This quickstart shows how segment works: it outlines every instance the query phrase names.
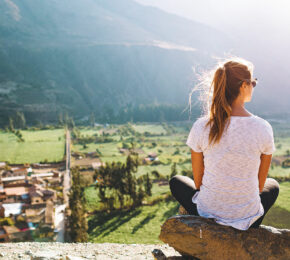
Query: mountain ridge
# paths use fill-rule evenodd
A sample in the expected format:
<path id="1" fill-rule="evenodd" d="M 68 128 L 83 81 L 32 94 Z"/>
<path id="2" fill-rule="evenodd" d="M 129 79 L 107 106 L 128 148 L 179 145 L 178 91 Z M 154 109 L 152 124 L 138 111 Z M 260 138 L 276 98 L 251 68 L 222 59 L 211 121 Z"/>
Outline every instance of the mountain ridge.
<path id="1" fill-rule="evenodd" d="M 229 44 L 224 35 L 208 26 L 160 11 L 156 8 L 145 7 L 131 0 L 118 1 L 114 0 L 69 0 L 59 1 L 8 0 L 0 3 L 0 11 L 5 14 L 0 20 L 0 100 L 1 125 L 7 124 L 8 118 L 18 110 L 24 111 L 29 123 L 33 123 L 37 121 L 52 122 L 56 120 L 58 113 L 65 112 L 77 118 L 81 118 L 93 112 L 97 114 L 102 112 L 107 105 L 115 111 L 129 104 L 134 105 L 156 103 L 178 104 L 186 106 L 190 90 L 193 86 L 195 80 L 192 70 L 192 66 L 206 67 L 213 62 L 212 55 L 221 55 Z M 7 84 L 14 85 L 10 92 L 5 94 Z M 14 9 L 14 17 L 11 13 L 11 2 Z M 212 45 L 209 35 L 217 43 Z"/>

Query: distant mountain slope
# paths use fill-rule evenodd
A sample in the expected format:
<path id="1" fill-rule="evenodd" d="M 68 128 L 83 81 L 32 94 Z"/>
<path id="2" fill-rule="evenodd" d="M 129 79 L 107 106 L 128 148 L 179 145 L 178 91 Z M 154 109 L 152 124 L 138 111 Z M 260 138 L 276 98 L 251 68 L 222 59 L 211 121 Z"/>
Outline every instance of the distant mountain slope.
<path id="1" fill-rule="evenodd" d="M 66 111 L 78 118 L 92 113 L 101 113 L 104 106 L 111 106 L 114 110 L 129 103 L 134 104 L 163 103 L 186 104 L 189 91 L 193 84 L 192 66 L 197 65 L 205 67 L 212 62 L 211 55 L 218 55 L 229 49 L 229 42 L 225 35 L 207 26 L 169 14 L 155 8 L 142 6 L 131 0 L 44 0 L 40 1 L 28 0 L 6 0 L 0 2 L 0 45 L 0 117 L 2 126 L 8 117 L 18 109 L 24 111 L 29 120 L 54 121 L 59 111 Z"/>

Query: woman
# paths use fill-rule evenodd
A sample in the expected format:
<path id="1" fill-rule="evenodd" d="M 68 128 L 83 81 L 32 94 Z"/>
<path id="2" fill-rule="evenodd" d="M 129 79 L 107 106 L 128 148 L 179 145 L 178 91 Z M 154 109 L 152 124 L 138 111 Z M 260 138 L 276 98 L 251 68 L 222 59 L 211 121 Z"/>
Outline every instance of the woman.
<path id="1" fill-rule="evenodd" d="M 257 82 L 252 78 L 253 68 L 251 63 L 243 59 L 234 58 L 215 68 L 211 84 L 213 94 L 207 94 L 213 98 L 208 103 L 209 111 L 194 122 L 186 143 L 191 149 L 192 166 L 194 181 L 190 178 L 185 176 L 174 176 L 170 181 L 170 188 L 173 195 L 186 210 L 190 214 L 210 218 L 214 218 L 217 223 L 233 227 L 240 230 L 246 230 L 251 227 L 256 228 L 260 225 L 265 215 L 278 197 L 279 185 L 273 178 L 267 178 L 268 172 L 275 147 L 272 127 L 269 122 L 245 110 L 244 103 L 251 101 L 253 90 Z"/>

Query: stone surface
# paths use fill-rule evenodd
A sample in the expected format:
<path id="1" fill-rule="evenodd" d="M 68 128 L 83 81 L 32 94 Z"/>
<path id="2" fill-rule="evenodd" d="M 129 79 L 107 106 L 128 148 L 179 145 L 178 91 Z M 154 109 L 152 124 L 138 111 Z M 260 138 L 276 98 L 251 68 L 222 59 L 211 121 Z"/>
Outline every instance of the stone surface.
<path id="1" fill-rule="evenodd" d="M 168 218 L 161 228 L 159 239 L 168 244 L 182 255 L 188 255 L 192 256 L 196 259 L 241 259 L 245 260 L 250 259 L 269 259 L 290 260 L 290 230 L 284 229 L 276 229 L 272 227 L 262 226 L 257 229 L 250 229 L 246 231 L 241 231 L 228 226 L 219 225 L 211 219 L 189 215 L 181 215 Z"/>
<path id="2" fill-rule="evenodd" d="M 127 244 L 105 243 L 50 243 L 24 242 L 22 243 L 0 243 L 0 260 L 9 260 L 13 259 L 30 260 L 34 260 L 38 259 L 45 260 L 85 260 L 92 259 L 103 260 L 114 259 L 127 260 L 131 259 L 138 260 L 149 259 L 151 260 L 155 258 L 152 253 L 154 250 L 158 250 L 162 251 L 166 258 L 172 260 L 181 259 L 181 255 L 172 248 L 167 245 L 161 244 Z"/>

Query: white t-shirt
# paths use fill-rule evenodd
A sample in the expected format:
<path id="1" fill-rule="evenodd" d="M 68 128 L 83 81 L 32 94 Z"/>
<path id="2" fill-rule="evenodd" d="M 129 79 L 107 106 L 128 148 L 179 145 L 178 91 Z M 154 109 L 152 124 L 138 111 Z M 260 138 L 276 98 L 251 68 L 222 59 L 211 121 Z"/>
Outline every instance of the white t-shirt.
<path id="1" fill-rule="evenodd" d="M 200 117 L 194 122 L 186 142 L 189 147 L 196 152 L 203 152 L 204 158 L 204 173 L 200 190 L 196 192 L 192 199 L 193 202 L 197 204 L 197 209 L 200 216 L 210 218 L 214 218 L 217 223 L 230 226 L 242 230 L 247 230 L 258 218 L 264 214 L 264 209 L 261 203 L 259 192 L 258 172 L 260 164 L 260 158 L 261 154 L 271 154 L 276 150 L 274 142 L 273 129 L 269 122 L 253 114 L 246 117 L 235 116 L 231 116 L 230 123 L 227 130 L 226 126 L 219 144 L 216 144 L 212 147 L 209 146 L 209 126 L 205 129 L 205 125 L 208 120 L 207 116 Z"/>

